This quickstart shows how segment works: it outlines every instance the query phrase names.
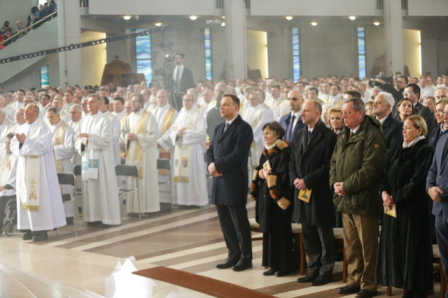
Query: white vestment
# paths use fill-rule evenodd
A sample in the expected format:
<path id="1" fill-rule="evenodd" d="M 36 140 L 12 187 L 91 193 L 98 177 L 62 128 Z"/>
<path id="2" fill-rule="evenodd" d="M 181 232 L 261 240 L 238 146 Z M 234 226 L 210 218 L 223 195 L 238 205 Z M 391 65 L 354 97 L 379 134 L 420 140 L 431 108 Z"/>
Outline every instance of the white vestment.
<path id="1" fill-rule="evenodd" d="M 113 149 L 113 156 L 114 164 L 117 165 L 121 165 L 120 147 L 119 142 L 121 134 L 121 123 L 117 117 L 113 115 L 109 110 L 102 114 L 106 116 L 112 121 L 113 133 L 112 145 Z M 123 183 L 123 179 L 121 177 L 117 177 L 117 182 L 118 188 L 121 188 Z M 101 111 L 97 112 L 101 114 Z"/>
<path id="2" fill-rule="evenodd" d="M 172 166 L 174 161 L 174 147 L 164 145 L 164 140 L 170 137 L 167 133 L 163 134 L 164 128 L 164 124 L 168 127 L 167 132 L 179 115 L 178 111 L 174 110 L 174 115 L 171 123 L 164 123 L 165 117 L 170 109 L 171 107 L 168 103 L 163 107 L 157 107 L 151 111 L 154 115 L 157 125 L 157 131 L 158 144 L 166 151 L 168 151 Z M 170 175 L 158 175 L 158 181 L 162 183 L 159 187 L 159 192 L 160 202 L 165 203 L 171 203 L 172 201 L 171 192 L 172 186 L 171 184 L 173 176 L 173 168 L 171 168 Z M 157 156 L 161 158 L 165 158 L 159 154 L 161 150 L 158 147 L 157 152 Z M 170 143 L 170 141 L 167 142 Z"/>
<path id="3" fill-rule="evenodd" d="M 75 152 L 74 143 L 75 134 L 74 131 L 70 125 L 68 125 L 65 132 L 64 140 L 57 141 L 57 144 L 53 144 L 54 150 L 54 155 L 56 160 L 62 160 L 62 169 L 63 173 L 73 173 L 73 168 L 71 160 Z M 66 219 L 75 215 L 75 204 L 73 200 L 64 202 L 64 207 Z M 63 185 L 62 188 L 62 194 L 70 194 L 71 200 L 73 197 L 73 187 L 70 185 Z M 63 121 L 61 120 L 55 125 L 50 125 L 49 127 L 52 134 L 54 134 L 56 129 L 61 125 Z"/>
<path id="4" fill-rule="evenodd" d="M 159 193 L 157 163 L 157 125 L 154 117 L 152 113 L 142 109 L 137 113 L 133 112 L 127 117 L 122 129 L 122 134 L 124 142 L 128 150 L 127 152 L 126 165 L 136 165 L 142 173 L 138 180 L 138 193 L 132 193 L 127 198 L 127 212 L 139 213 L 137 195 L 140 201 L 140 207 L 141 213 L 155 212 L 160 211 Z M 138 141 L 128 141 L 128 133 L 136 133 Z M 146 120 L 144 126 L 140 127 L 144 129 L 143 133 L 138 131 L 139 125 L 146 113 Z M 134 178 L 127 179 L 127 187 L 134 186 Z M 143 160 L 138 160 L 139 150 L 143 155 Z M 138 144 L 141 148 L 136 148 Z"/>
<path id="5" fill-rule="evenodd" d="M 6 150 L 0 155 L 0 186 L 5 186 L 8 182 L 10 177 L 11 171 L 16 161 L 17 157 L 14 153 L 8 154 Z"/>
<path id="6" fill-rule="evenodd" d="M 183 107 L 176 120 L 170 129 L 166 132 L 167 138 L 164 137 L 160 142 L 166 149 L 175 145 L 175 157 L 177 152 L 186 146 L 191 146 L 191 153 L 187 161 L 189 172 L 188 174 L 189 182 L 173 182 L 173 203 L 180 205 L 190 205 L 203 206 L 208 204 L 208 194 L 207 190 L 204 158 L 206 131 L 206 124 L 205 119 L 202 114 L 202 110 L 200 106 L 194 105 L 188 112 Z M 193 128 L 185 130 L 185 134 L 180 138 L 177 137 L 178 130 L 188 126 L 188 120 L 195 118 L 194 113 L 198 113 L 195 123 L 192 124 Z M 173 165 L 173 172 L 183 161 L 176 158 Z"/>
<path id="7" fill-rule="evenodd" d="M 98 113 L 94 116 L 90 115 L 83 119 L 79 133 L 88 133 L 89 137 L 87 146 L 82 146 L 82 139 L 76 139 L 75 148 L 81 156 L 98 153 L 98 179 L 88 179 L 88 181 L 84 181 L 83 196 L 83 217 L 85 222 L 102 221 L 104 224 L 113 225 L 121 224 L 120 207 L 115 169 L 112 144 L 113 134 L 113 130 L 112 123 L 106 115 Z"/>
<path id="8" fill-rule="evenodd" d="M 73 143 L 75 143 L 80 130 L 81 124 L 84 118 L 82 118 L 76 122 L 71 121 L 68 123 L 72 128 L 74 132 L 74 138 Z M 75 150 L 73 156 L 71 160 L 73 167 L 76 165 L 81 165 L 82 161 L 81 156 L 78 151 Z M 75 181 L 75 189 L 83 189 L 83 185 L 82 181 L 81 176 L 77 175 Z M 82 196 L 77 196 L 76 201 L 76 206 L 82 208 Z"/>
<path id="9" fill-rule="evenodd" d="M 59 186 L 53 154 L 52 137 L 50 130 L 42 120 L 38 119 L 30 124 L 26 123 L 20 126 L 18 133 L 25 134 L 26 138 L 21 148 L 19 142 L 15 136 L 11 142 L 11 151 L 18 156 L 16 166 L 23 169 L 26 175 L 28 171 L 27 166 L 29 158 L 36 155 L 40 158 L 39 165 L 39 207 L 38 211 L 27 211 L 22 206 L 21 199 L 21 192 L 17 190 L 17 212 L 18 216 L 17 223 L 17 228 L 22 230 L 43 231 L 53 230 L 55 228 L 65 226 L 66 222 L 61 194 Z M 20 182 L 18 178 L 16 184 L 16 189 L 19 189 Z M 33 140 L 32 136 L 37 136 Z"/>
<path id="10" fill-rule="evenodd" d="M 273 98 L 272 95 L 269 100 L 267 99 L 264 103 L 273 111 L 274 115 L 274 119 L 275 121 L 279 121 L 281 117 L 289 113 L 290 111 L 289 104 L 285 97 L 284 97 L 282 93 L 278 99 Z"/>
<path id="11" fill-rule="evenodd" d="M 1 154 L 6 151 L 6 136 L 8 133 L 10 127 L 14 125 L 15 124 L 6 118 L 8 117 L 5 117 L 3 122 L 4 123 L 0 124 L 0 154 Z"/>
<path id="12" fill-rule="evenodd" d="M 112 114 L 118 118 L 120 122 L 126 117 L 126 113 L 124 112 L 126 112 L 124 109 L 123 111 L 119 113 L 113 112 Z"/>

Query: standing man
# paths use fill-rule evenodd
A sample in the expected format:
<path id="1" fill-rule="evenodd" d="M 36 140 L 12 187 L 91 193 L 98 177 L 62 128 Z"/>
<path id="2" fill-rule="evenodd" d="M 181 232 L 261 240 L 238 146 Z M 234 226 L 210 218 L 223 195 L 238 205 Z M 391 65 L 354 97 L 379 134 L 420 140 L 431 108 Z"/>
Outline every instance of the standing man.
<path id="1" fill-rule="evenodd" d="M 131 98 L 131 104 L 133 111 L 126 119 L 122 129 L 123 140 L 127 150 L 126 159 L 126 165 L 135 165 L 138 169 L 138 192 L 131 195 L 127 201 L 127 213 L 147 213 L 160 211 L 159 190 L 157 175 L 157 125 L 153 114 L 144 110 L 144 99 L 142 94 L 134 94 Z M 134 185 L 134 177 L 128 180 L 129 185 Z"/>
<path id="2" fill-rule="evenodd" d="M 15 133 L 17 132 L 19 127 L 25 123 L 26 123 L 25 116 L 25 110 L 21 108 L 17 109 L 14 115 L 15 125 L 10 126 L 8 130 L 8 134 L 11 133 Z"/>
<path id="3" fill-rule="evenodd" d="M 341 93 L 341 88 L 339 85 L 335 84 L 330 88 L 330 95 L 326 100 L 326 105 L 329 105 L 335 107 L 341 107 L 344 99 Z"/>
<path id="4" fill-rule="evenodd" d="M 336 143 L 337 135 L 320 120 L 323 107 L 316 101 L 310 100 L 304 103 L 302 110 L 302 119 L 306 127 L 299 132 L 293 142 L 289 168 L 290 181 L 295 187 L 294 197 L 298 198 L 300 191 L 312 190 L 308 201 L 295 200 L 292 218 L 294 222 L 302 224 L 303 239 L 309 260 L 307 267 L 308 271 L 306 276 L 298 279 L 298 283 L 312 282 L 312 286 L 319 286 L 332 282 L 332 275 L 334 264 L 334 240 L 333 227 L 335 223 L 335 207 L 331 199 L 332 192 L 328 184 L 331 157 Z"/>
<path id="5" fill-rule="evenodd" d="M 109 225 L 116 225 L 121 224 L 120 209 L 116 176 L 113 161 L 114 160 L 112 143 L 113 135 L 113 129 L 111 120 L 102 113 L 99 113 L 101 101 L 98 95 L 91 94 L 88 100 L 88 107 L 90 115 L 83 119 L 79 133 L 76 140 L 75 147 L 82 158 L 82 179 L 84 183 L 83 192 L 83 217 L 88 226 L 99 226 L 101 223 Z"/>
<path id="6" fill-rule="evenodd" d="M 5 148 L 6 136 L 9 130 L 13 123 L 12 123 L 7 119 L 6 114 L 1 108 L 0 110 L 0 153 L 4 152 L 5 150 Z"/>
<path id="7" fill-rule="evenodd" d="M 64 210 L 61 194 L 58 183 L 58 179 L 53 155 L 52 136 L 50 131 L 46 124 L 39 118 L 38 120 L 39 110 L 35 104 L 28 104 L 25 109 L 25 119 L 28 122 L 20 127 L 11 142 L 11 150 L 18 158 L 16 162 L 17 170 L 17 180 L 16 184 L 17 198 L 17 229 L 27 231 L 22 236 L 23 240 L 43 241 L 48 239 L 47 231 L 66 225 Z"/>
<path id="8" fill-rule="evenodd" d="M 175 57 L 174 62 L 176 66 L 173 72 L 173 76 L 172 77 L 174 81 L 174 89 L 181 92 L 185 94 L 189 88 L 195 88 L 196 86 L 194 79 L 193 73 L 189 69 L 184 66 L 184 62 L 185 54 L 178 52 L 180 53 L 175 53 Z M 176 101 L 170 104 L 177 110 L 180 110 L 182 107 L 182 99 L 180 96 Z"/>
<path id="9" fill-rule="evenodd" d="M 71 126 L 64 121 L 60 119 L 59 112 L 56 107 L 51 107 L 47 110 L 46 115 L 52 135 L 54 157 L 57 173 L 72 173 L 73 171 L 71 160 L 75 152 L 74 143 L 75 138 L 74 131 Z M 73 224 L 75 213 L 75 204 L 72 200 L 64 203 L 65 216 L 68 224 Z M 73 190 L 71 185 L 64 185 L 62 188 L 62 194 L 69 194 L 72 198 Z"/>
<path id="10" fill-rule="evenodd" d="M 299 131 L 305 127 L 301 117 L 302 111 L 303 98 L 298 90 L 293 90 L 288 93 L 288 97 L 289 107 L 291 112 L 287 114 L 280 118 L 280 123 L 286 132 L 285 139 L 291 143 L 293 143 L 295 137 L 298 131 Z"/>
<path id="11" fill-rule="evenodd" d="M 266 100 L 266 104 L 274 113 L 274 120 L 279 121 L 280 118 L 289 113 L 290 109 L 287 101 L 285 97 L 280 91 L 280 85 L 276 84 L 272 86 L 271 91 L 271 98 Z"/>
<path id="12" fill-rule="evenodd" d="M 375 280 L 375 273 L 378 242 L 378 219 L 380 215 L 382 206 L 378 191 L 382 175 L 385 171 L 387 159 L 386 154 L 387 149 L 381 131 L 381 124 L 365 114 L 364 102 L 359 98 L 345 99 L 342 110 L 345 127 L 344 131 L 339 134 L 331 161 L 330 178 L 330 187 L 334 190 L 333 201 L 342 215 L 344 229 L 343 234 L 345 251 L 348 265 L 348 284 L 338 289 L 337 293 L 346 295 L 356 293 L 356 298 L 368 298 L 377 295 Z"/>
<path id="13" fill-rule="evenodd" d="M 114 111 L 112 114 L 117 117 L 121 123 L 126 116 L 126 115 L 124 107 L 124 99 L 120 97 L 115 97 L 113 103 Z"/>
<path id="14" fill-rule="evenodd" d="M 212 185 L 211 202 L 216 205 L 218 216 L 228 251 L 228 258 L 223 264 L 218 264 L 216 268 L 223 269 L 233 267 L 233 271 L 241 271 L 252 267 L 252 248 L 250 227 L 246 209 L 248 185 L 248 173 L 247 168 L 249 151 L 253 140 L 252 128 L 239 115 L 239 99 L 234 95 L 224 95 L 220 107 L 221 115 L 226 121 L 217 126 L 207 154 L 208 171 L 213 177 Z"/>
<path id="15" fill-rule="evenodd" d="M 73 104 L 70 109 L 70 113 L 71 121 L 68 122 L 69 126 L 73 129 L 74 133 L 74 138 L 73 142 L 74 144 L 77 138 L 76 138 L 79 133 L 82 121 L 82 107 L 77 104 Z M 81 156 L 78 151 L 74 150 L 73 156 L 71 160 L 73 166 L 82 164 Z M 83 186 L 82 180 L 80 176 L 78 175 L 75 180 L 75 188 L 82 190 Z M 76 196 L 76 204 L 81 213 L 82 207 L 82 196 Z"/>
<path id="16" fill-rule="evenodd" d="M 372 112 L 378 121 L 382 124 L 383 128 L 383 134 L 385 141 L 387 149 L 387 163 L 388 165 L 397 147 L 402 145 L 403 140 L 403 136 L 402 132 L 403 128 L 403 123 L 394 118 L 391 114 L 395 101 L 392 94 L 383 91 L 377 95 L 373 104 L 373 108 Z"/>

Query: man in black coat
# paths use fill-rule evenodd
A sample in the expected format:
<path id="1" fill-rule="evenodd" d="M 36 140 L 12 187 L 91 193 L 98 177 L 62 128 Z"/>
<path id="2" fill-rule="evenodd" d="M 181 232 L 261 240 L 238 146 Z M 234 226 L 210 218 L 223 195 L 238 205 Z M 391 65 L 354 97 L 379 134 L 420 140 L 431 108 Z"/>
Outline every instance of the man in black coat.
<path id="1" fill-rule="evenodd" d="M 279 122 L 282 126 L 286 133 L 284 138 L 292 144 L 294 139 L 298 131 L 299 131 L 305 127 L 305 125 L 302 120 L 301 113 L 302 105 L 304 101 L 302 96 L 298 90 L 293 90 L 288 93 L 287 98 L 291 112 L 281 117 Z"/>
<path id="2" fill-rule="evenodd" d="M 397 147 L 402 145 L 403 141 L 403 136 L 402 132 L 403 128 L 403 123 L 394 118 L 391 113 L 395 103 L 392 94 L 383 91 L 378 94 L 375 99 L 373 106 L 372 113 L 376 118 L 383 126 L 383 135 L 387 148 L 387 163 L 388 165 Z"/>
<path id="3" fill-rule="evenodd" d="M 233 271 L 241 271 L 252 267 L 252 248 L 250 227 L 247 215 L 246 207 L 248 191 L 248 171 L 247 167 L 250 148 L 253 140 L 252 127 L 239 116 L 239 99 L 234 95 L 224 95 L 220 106 L 221 115 L 226 121 L 217 126 L 207 154 L 208 171 L 213 176 L 211 196 L 211 202 L 216 205 L 218 216 L 228 251 L 228 258 L 223 264 L 218 264 L 216 268 L 223 269 L 233 267 Z"/>
<path id="4" fill-rule="evenodd" d="M 293 221 L 302 224 L 302 230 L 305 247 L 309 260 L 307 267 L 308 271 L 306 276 L 298 279 L 299 283 L 310 282 L 315 286 L 323 285 L 332 281 L 332 273 L 334 265 L 334 241 L 333 226 L 335 222 L 335 207 L 332 201 L 332 192 L 328 184 L 331 158 L 336 143 L 337 137 L 335 133 L 325 126 L 323 122 L 319 120 L 322 110 L 320 103 L 313 101 L 307 101 L 302 108 L 302 118 L 307 127 L 298 132 L 294 140 L 293 150 L 291 154 L 289 169 L 290 181 L 295 187 L 294 198 L 298 198 L 300 190 L 312 190 L 308 203 L 298 199 L 294 201 Z"/>
<path id="5" fill-rule="evenodd" d="M 419 102 L 420 96 L 420 87 L 416 84 L 408 84 L 405 89 L 403 93 L 404 97 L 410 98 L 414 105 L 415 114 L 420 116 L 423 117 L 427 125 L 427 136 L 430 136 L 435 125 L 434 124 L 434 115 L 430 110 L 428 107 L 426 107 Z"/>

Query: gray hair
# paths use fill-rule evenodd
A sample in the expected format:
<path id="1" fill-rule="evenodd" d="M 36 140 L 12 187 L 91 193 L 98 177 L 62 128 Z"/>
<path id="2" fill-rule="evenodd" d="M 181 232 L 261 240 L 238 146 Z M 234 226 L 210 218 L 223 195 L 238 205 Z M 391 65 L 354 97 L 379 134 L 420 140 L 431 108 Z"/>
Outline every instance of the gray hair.
<path id="1" fill-rule="evenodd" d="M 270 84 L 271 85 L 277 84 L 276 83 L 273 79 L 269 79 L 266 81 L 266 85 Z"/>
<path id="2" fill-rule="evenodd" d="M 359 112 L 361 109 L 365 115 L 365 107 L 364 102 L 359 98 L 353 97 L 345 100 L 344 100 L 343 104 L 344 104 L 348 103 L 353 102 L 353 109 L 357 112 Z"/>
<path id="3" fill-rule="evenodd" d="M 244 88 L 244 93 L 248 92 L 249 91 L 253 92 L 254 90 L 255 89 L 251 86 L 248 86 Z"/>
<path id="4" fill-rule="evenodd" d="M 436 91 L 439 90 L 444 90 L 448 91 L 448 88 L 446 87 L 440 86 L 442 87 L 438 87 L 437 86 Z"/>
<path id="5" fill-rule="evenodd" d="M 32 100 L 34 102 L 35 101 L 33 97 L 30 95 L 26 95 L 25 94 L 24 99 L 28 99 L 27 98 Z"/>
<path id="6" fill-rule="evenodd" d="M 199 95 L 199 91 L 195 88 L 189 88 L 191 89 L 187 89 L 187 93 L 189 92 L 193 93 L 193 96 L 197 98 Z"/>
<path id="7" fill-rule="evenodd" d="M 52 112 L 56 115 L 60 114 L 59 113 L 58 109 L 55 107 L 49 107 L 46 112 L 49 113 L 47 112 Z"/>
<path id="8" fill-rule="evenodd" d="M 82 111 L 82 106 L 78 104 L 75 104 L 71 106 L 70 111 L 73 107 L 74 108 L 79 112 L 82 112 L 83 110 Z"/>
<path id="9" fill-rule="evenodd" d="M 222 83 L 218 83 L 216 86 L 223 89 L 220 91 L 223 91 L 225 94 L 227 87 L 226 85 Z"/>
<path id="10" fill-rule="evenodd" d="M 256 92 L 251 92 L 249 95 L 249 96 L 252 95 L 257 97 L 257 100 L 261 100 L 260 95 Z"/>
<path id="11" fill-rule="evenodd" d="M 378 96 L 382 95 L 384 99 L 387 103 L 391 105 L 390 111 L 391 113 L 395 104 L 395 102 L 394 98 L 392 94 L 384 91 L 380 91 L 382 92 L 379 92 L 377 96 Z"/>

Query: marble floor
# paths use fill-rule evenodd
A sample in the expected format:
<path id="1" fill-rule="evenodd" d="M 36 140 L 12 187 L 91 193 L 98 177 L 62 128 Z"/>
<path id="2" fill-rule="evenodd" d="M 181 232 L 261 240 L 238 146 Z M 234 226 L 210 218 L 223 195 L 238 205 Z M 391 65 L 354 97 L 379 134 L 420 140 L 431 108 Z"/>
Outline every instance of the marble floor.
<path id="1" fill-rule="evenodd" d="M 195 209 L 185 209 L 177 208 L 172 212 L 163 212 L 141 220 L 127 217 L 121 226 L 89 228 L 78 217 L 78 234 L 74 233 L 74 226 L 68 226 L 49 233 L 50 240 L 43 242 L 22 241 L 20 233 L 16 232 L 10 238 L 4 234 L 0 236 L 0 297 L 14 298 L 39 297 L 49 298 L 54 297 L 170 297 L 211 297 L 184 288 L 131 274 L 134 271 L 159 266 L 163 266 L 198 274 L 228 282 L 283 298 L 302 297 L 354 297 L 355 295 L 343 296 L 336 294 L 335 289 L 342 286 L 342 263 L 337 263 L 335 269 L 335 281 L 322 287 L 312 287 L 308 284 L 300 284 L 295 281 L 300 276 L 298 272 L 282 278 L 262 276 L 264 269 L 261 265 L 261 241 L 253 242 L 254 269 L 236 273 L 231 270 L 215 270 L 215 265 L 226 258 L 227 253 L 220 229 L 216 211 L 213 205 Z M 254 203 L 248 205 L 249 218 L 254 216 Z M 401 291 L 395 288 L 392 293 L 396 297 L 401 297 Z M 386 289 L 382 286 L 379 297 L 386 297 Z M 439 297 L 439 284 L 435 283 L 435 297 Z"/>

